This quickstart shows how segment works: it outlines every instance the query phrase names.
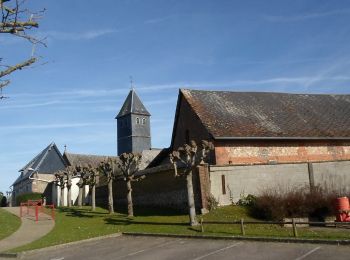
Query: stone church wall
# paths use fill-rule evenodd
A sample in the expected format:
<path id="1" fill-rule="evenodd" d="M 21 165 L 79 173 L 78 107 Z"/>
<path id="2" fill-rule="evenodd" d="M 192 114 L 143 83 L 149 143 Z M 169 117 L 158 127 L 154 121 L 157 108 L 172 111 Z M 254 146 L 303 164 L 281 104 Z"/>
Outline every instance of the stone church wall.
<path id="1" fill-rule="evenodd" d="M 145 179 L 137 182 L 132 182 L 132 189 L 133 203 L 135 207 L 152 207 L 156 208 L 159 207 L 181 209 L 186 208 L 187 202 L 186 183 L 184 178 L 174 178 L 174 171 L 163 171 L 155 173 L 148 174 Z M 126 205 L 126 193 L 127 195 L 126 184 L 124 181 L 117 181 L 113 183 L 114 203 L 116 204 Z M 96 200 L 98 204 L 105 207 L 107 202 L 108 194 L 107 185 L 102 185 L 96 188 Z"/>
<path id="2" fill-rule="evenodd" d="M 164 171 L 155 172 L 147 174 L 144 180 L 132 183 L 132 189 L 133 203 L 135 207 L 170 208 L 180 210 L 187 210 L 187 196 L 186 181 L 185 177 L 177 177 L 175 178 L 173 169 Z M 195 204 L 198 211 L 207 207 L 207 201 L 210 190 L 209 185 L 209 178 L 207 165 L 193 172 L 193 185 L 195 193 Z M 126 205 L 126 197 L 127 191 L 125 182 L 121 181 L 118 181 L 113 183 L 114 201 L 115 204 Z M 104 181 L 96 188 L 96 200 L 99 205 L 106 207 L 108 195 L 107 185 Z"/>

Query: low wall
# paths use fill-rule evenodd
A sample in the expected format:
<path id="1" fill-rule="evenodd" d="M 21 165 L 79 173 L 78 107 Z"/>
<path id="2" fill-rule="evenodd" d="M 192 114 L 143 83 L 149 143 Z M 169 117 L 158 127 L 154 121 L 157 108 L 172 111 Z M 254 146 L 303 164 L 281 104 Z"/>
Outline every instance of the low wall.
<path id="1" fill-rule="evenodd" d="M 334 189 L 345 189 L 350 190 L 350 161 L 338 161 L 336 162 L 304 163 L 268 165 L 230 166 L 210 166 L 210 181 L 211 193 L 220 205 L 227 205 L 238 201 L 241 196 L 251 194 L 257 195 L 263 191 L 271 188 L 290 189 L 307 185 L 320 185 Z"/>
<path id="2" fill-rule="evenodd" d="M 145 179 L 136 182 L 132 182 L 132 191 L 133 203 L 136 208 L 138 206 L 143 207 L 161 207 L 179 209 L 185 209 L 187 204 L 186 182 L 185 178 L 174 178 L 174 171 L 163 171 L 147 174 Z M 113 184 L 113 195 L 115 204 L 124 205 L 126 204 L 126 193 L 127 195 L 126 184 L 124 181 L 115 181 Z M 106 207 L 108 196 L 108 190 L 106 185 L 102 185 L 96 188 L 96 202 L 100 205 Z"/>
<path id="3" fill-rule="evenodd" d="M 179 210 L 187 210 L 187 192 L 186 177 L 174 177 L 174 169 L 160 170 L 152 169 L 151 172 L 146 173 L 146 178 L 140 181 L 132 182 L 132 191 L 133 203 L 135 207 L 169 208 Z M 195 202 L 198 212 L 202 209 L 207 207 L 207 198 L 210 193 L 209 185 L 208 170 L 207 165 L 203 165 L 193 172 L 193 183 Z M 124 181 L 119 180 L 113 182 L 113 196 L 115 205 L 126 205 L 126 193 L 127 195 L 126 184 Z M 107 207 L 108 195 L 108 191 L 106 183 L 104 179 L 101 179 L 100 185 L 96 188 L 96 200 L 97 204 L 103 207 Z"/>

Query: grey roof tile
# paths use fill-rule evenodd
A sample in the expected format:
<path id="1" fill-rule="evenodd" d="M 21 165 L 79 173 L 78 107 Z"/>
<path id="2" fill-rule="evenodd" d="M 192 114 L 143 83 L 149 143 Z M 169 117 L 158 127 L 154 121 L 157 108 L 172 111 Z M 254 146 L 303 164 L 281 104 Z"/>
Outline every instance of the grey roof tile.
<path id="1" fill-rule="evenodd" d="M 301 94 L 254 92 L 207 91 L 182 89 L 180 92 L 190 105 L 198 116 L 203 124 L 214 138 L 287 138 L 313 138 L 324 139 L 333 138 L 342 139 L 350 138 L 350 95 Z"/>

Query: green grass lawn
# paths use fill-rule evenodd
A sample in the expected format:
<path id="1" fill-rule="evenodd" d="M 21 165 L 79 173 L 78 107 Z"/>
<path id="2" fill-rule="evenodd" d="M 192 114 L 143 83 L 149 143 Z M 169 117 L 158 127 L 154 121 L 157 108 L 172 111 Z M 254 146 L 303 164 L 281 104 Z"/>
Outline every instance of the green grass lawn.
<path id="1" fill-rule="evenodd" d="M 163 233 L 180 234 L 225 236 L 240 235 L 240 226 L 231 224 L 208 224 L 204 225 L 205 233 L 200 232 L 200 227 L 190 227 L 188 216 L 180 213 L 169 211 L 158 212 L 154 210 L 135 210 L 136 217 L 129 218 L 124 214 L 117 213 L 110 216 L 106 210 L 99 208 L 94 213 L 90 211 L 90 207 L 86 207 L 82 209 L 74 208 L 67 208 L 57 209 L 56 220 L 56 224 L 54 228 L 48 235 L 28 245 L 12 250 L 16 252 L 59 244 L 119 232 L 142 232 Z M 213 211 L 203 216 L 204 221 L 237 221 L 243 218 L 247 220 L 256 220 L 248 216 L 247 208 L 236 206 L 226 206 Z M 276 225 L 246 225 L 246 236 L 292 237 L 293 233 L 291 228 L 286 228 Z M 299 237 L 308 238 L 350 239 L 350 230 L 343 230 L 332 228 L 315 229 L 309 228 L 298 228 Z"/>
<path id="2" fill-rule="evenodd" d="M 0 240 L 8 236 L 13 233 L 20 227 L 21 223 L 20 219 L 16 216 L 3 209 L 0 208 Z"/>

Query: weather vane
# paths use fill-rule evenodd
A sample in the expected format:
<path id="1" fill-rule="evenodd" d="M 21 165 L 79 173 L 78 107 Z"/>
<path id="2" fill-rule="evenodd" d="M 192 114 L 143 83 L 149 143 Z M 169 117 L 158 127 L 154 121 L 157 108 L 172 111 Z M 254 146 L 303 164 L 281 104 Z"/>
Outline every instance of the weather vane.
<path id="1" fill-rule="evenodd" d="M 133 79 L 131 75 L 130 77 L 130 86 L 131 90 L 134 90 Z"/>

